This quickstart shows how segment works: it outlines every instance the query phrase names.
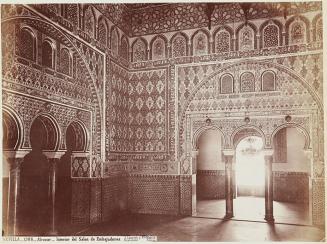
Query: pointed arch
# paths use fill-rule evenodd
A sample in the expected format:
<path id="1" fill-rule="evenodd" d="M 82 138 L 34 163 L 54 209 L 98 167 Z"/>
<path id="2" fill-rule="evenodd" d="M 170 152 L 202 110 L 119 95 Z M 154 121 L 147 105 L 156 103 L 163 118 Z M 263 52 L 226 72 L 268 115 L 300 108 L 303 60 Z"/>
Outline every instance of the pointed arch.
<path id="1" fill-rule="evenodd" d="M 209 45 L 209 39 L 210 35 L 209 35 L 208 31 L 207 31 L 203 29 L 200 29 L 195 32 L 194 33 L 191 38 L 191 55 L 195 56 L 200 55 L 204 55 L 209 54 L 210 50 Z"/>
<path id="2" fill-rule="evenodd" d="M 97 40 L 105 46 L 108 46 L 108 24 L 105 18 L 101 15 L 98 20 L 98 27 L 97 32 L 98 30 L 97 36 Z"/>
<path id="3" fill-rule="evenodd" d="M 286 25 L 285 23 L 286 39 L 286 45 L 290 45 L 295 42 L 294 41 L 295 34 L 299 35 L 297 36 L 302 35 L 303 35 L 303 39 L 304 39 L 302 43 L 306 43 L 310 42 L 310 24 L 309 20 L 305 17 L 301 15 L 296 15 L 298 16 L 294 16 L 287 20 Z M 294 28 L 297 27 L 293 25 L 297 25 L 298 28 Z M 303 33 L 301 34 L 300 31 L 303 31 Z M 293 35 L 293 41 L 292 38 L 292 33 Z M 303 30 L 300 30 L 300 28 L 302 29 L 303 27 Z M 298 31 L 295 30 L 297 29 Z"/>
<path id="4" fill-rule="evenodd" d="M 283 26 L 280 21 L 273 19 L 269 19 L 271 20 L 267 20 L 260 26 L 259 30 L 260 36 L 260 49 L 263 48 L 267 47 L 282 46 L 283 44 L 282 31 L 283 33 Z"/>
<path id="5" fill-rule="evenodd" d="M 84 30 L 91 38 L 95 38 L 95 25 L 96 23 L 95 18 L 96 20 L 95 15 L 93 9 L 91 5 L 87 5 L 84 7 L 83 14 L 83 20 L 84 25 L 83 28 Z"/>
<path id="6" fill-rule="evenodd" d="M 189 39 L 187 35 L 185 33 L 181 32 L 178 32 L 174 34 L 170 40 L 170 46 L 171 48 L 170 53 L 170 57 L 177 57 L 188 56 L 189 54 L 189 47 L 188 42 L 189 44 Z"/>
<path id="7" fill-rule="evenodd" d="M 129 42 L 127 37 L 125 36 L 127 35 L 122 35 L 121 39 L 120 52 L 120 56 L 127 61 L 129 61 Z"/>
<path id="8" fill-rule="evenodd" d="M 214 32 L 213 34 L 214 42 L 213 52 L 217 53 L 224 52 L 234 51 L 233 40 L 233 36 L 234 34 L 232 28 L 228 26 L 219 26 Z"/>
<path id="9" fill-rule="evenodd" d="M 119 45 L 120 38 L 119 33 L 119 32 L 116 26 L 114 26 L 111 28 L 110 35 L 110 45 L 111 51 L 114 56 L 118 56 L 119 52 L 120 43 Z"/>
<path id="10" fill-rule="evenodd" d="M 136 39 L 135 39 L 133 43 L 132 44 L 132 62 L 142 61 L 146 61 L 148 58 L 148 44 L 146 40 L 144 38 L 140 37 Z"/>
<path id="11" fill-rule="evenodd" d="M 167 46 L 168 42 L 167 38 L 163 35 L 156 35 L 150 42 L 150 60 L 165 59 L 167 56 Z"/>
<path id="12" fill-rule="evenodd" d="M 257 28 L 253 23 L 249 22 L 248 22 L 240 25 L 236 30 L 236 45 L 235 50 L 237 51 L 241 51 L 243 46 L 243 50 L 246 50 L 257 49 L 257 37 L 256 37 L 258 32 Z M 253 32 L 248 34 L 250 35 L 245 35 L 245 33 L 244 33 L 247 28 L 247 32 L 251 31 Z M 242 46 L 240 45 L 241 43 L 242 45 Z"/>
<path id="13" fill-rule="evenodd" d="M 322 41 L 323 39 L 323 25 L 322 14 L 320 13 L 314 17 L 312 21 L 313 37 L 313 41 Z"/>

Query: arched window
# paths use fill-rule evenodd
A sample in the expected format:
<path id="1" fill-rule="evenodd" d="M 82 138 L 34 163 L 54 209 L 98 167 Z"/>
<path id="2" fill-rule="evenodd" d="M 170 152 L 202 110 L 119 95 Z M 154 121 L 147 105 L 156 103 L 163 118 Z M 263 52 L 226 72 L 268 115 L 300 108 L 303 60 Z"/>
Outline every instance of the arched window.
<path id="1" fill-rule="evenodd" d="M 99 42 L 106 46 L 107 46 L 107 26 L 104 19 L 102 18 L 101 18 L 98 25 L 98 38 Z"/>
<path id="2" fill-rule="evenodd" d="M 77 26 L 78 24 L 78 5 L 76 4 L 63 4 L 61 5 L 63 9 L 63 14 L 64 18 L 65 18 L 71 22 L 75 25 Z"/>
<path id="3" fill-rule="evenodd" d="M 229 52 L 230 50 L 230 33 L 228 31 L 224 30 L 221 30 L 217 32 L 215 36 L 215 51 L 216 53 L 225 52 Z"/>
<path id="4" fill-rule="evenodd" d="M 192 41 L 193 47 L 193 55 L 203 55 L 208 54 L 208 38 L 206 34 L 202 31 L 198 31 L 193 37 L 193 43 Z"/>
<path id="5" fill-rule="evenodd" d="M 60 71 L 65 74 L 67 75 L 71 75 L 71 57 L 69 51 L 67 49 L 63 48 L 60 52 Z"/>
<path id="6" fill-rule="evenodd" d="M 137 39 L 134 43 L 132 47 L 133 57 L 133 62 L 142 61 L 148 60 L 147 59 L 147 52 L 146 45 L 141 39 Z"/>
<path id="7" fill-rule="evenodd" d="M 89 6 L 85 9 L 84 16 L 84 31 L 92 38 L 94 38 L 94 31 L 95 25 L 94 27 L 95 19 L 93 13 L 92 8 L 93 7 Z"/>
<path id="8" fill-rule="evenodd" d="M 17 52 L 18 50 L 18 55 L 24 58 L 34 61 L 36 60 L 36 39 L 33 33 L 30 29 L 26 28 L 22 28 L 20 31 L 18 38 L 17 45 L 18 43 Z"/>
<path id="9" fill-rule="evenodd" d="M 220 81 L 220 93 L 222 94 L 226 94 L 233 93 L 234 81 L 233 76 L 229 74 L 225 74 L 221 76 Z"/>
<path id="10" fill-rule="evenodd" d="M 177 57 L 186 56 L 187 54 L 187 44 L 186 39 L 183 35 L 179 34 L 173 38 L 172 45 L 172 57 Z"/>
<path id="11" fill-rule="evenodd" d="M 301 44 L 306 42 L 305 28 L 305 24 L 303 21 L 299 20 L 295 20 L 291 25 L 290 30 L 290 43 L 293 44 Z"/>
<path id="12" fill-rule="evenodd" d="M 278 26 L 277 26 L 273 24 L 269 24 L 264 28 L 263 33 L 263 47 L 267 48 L 268 47 L 274 47 L 279 45 L 279 31 Z"/>
<path id="13" fill-rule="evenodd" d="M 120 56 L 127 61 L 129 60 L 129 46 L 127 38 L 124 36 L 123 35 L 121 42 L 120 52 Z"/>
<path id="14" fill-rule="evenodd" d="M 42 63 L 45 67 L 54 68 L 54 52 L 53 48 L 51 44 L 48 40 L 45 40 L 42 44 Z"/>
<path id="15" fill-rule="evenodd" d="M 249 50 L 253 50 L 254 48 L 254 34 L 253 30 L 249 25 L 245 25 L 240 31 L 239 36 L 239 50 L 244 51 Z"/>
<path id="16" fill-rule="evenodd" d="M 111 32 L 111 50 L 113 55 L 118 56 L 119 42 L 119 36 L 118 32 L 116 28 L 114 28 Z"/>
<path id="17" fill-rule="evenodd" d="M 242 92 L 254 92 L 255 90 L 255 79 L 254 75 L 250 72 L 245 72 L 241 75 L 240 90 Z"/>
<path id="18" fill-rule="evenodd" d="M 166 45 L 165 40 L 161 37 L 156 37 L 154 41 L 153 41 L 151 46 L 152 56 L 152 60 L 156 60 L 163 59 L 166 57 Z"/>
<path id="19" fill-rule="evenodd" d="M 262 91 L 274 91 L 275 89 L 275 73 L 271 71 L 265 71 L 262 75 L 261 85 Z"/>

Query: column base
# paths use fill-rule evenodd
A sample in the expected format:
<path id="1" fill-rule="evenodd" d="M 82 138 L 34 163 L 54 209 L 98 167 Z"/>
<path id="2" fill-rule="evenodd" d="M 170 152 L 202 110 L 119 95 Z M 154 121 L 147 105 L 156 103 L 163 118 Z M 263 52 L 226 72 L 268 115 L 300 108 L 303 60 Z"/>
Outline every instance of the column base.
<path id="1" fill-rule="evenodd" d="M 264 219 L 268 222 L 273 223 L 274 222 L 274 218 L 273 215 L 265 215 L 265 218 Z"/>
<path id="2" fill-rule="evenodd" d="M 233 213 L 226 213 L 226 216 L 225 214 L 224 219 L 230 219 L 234 217 Z"/>

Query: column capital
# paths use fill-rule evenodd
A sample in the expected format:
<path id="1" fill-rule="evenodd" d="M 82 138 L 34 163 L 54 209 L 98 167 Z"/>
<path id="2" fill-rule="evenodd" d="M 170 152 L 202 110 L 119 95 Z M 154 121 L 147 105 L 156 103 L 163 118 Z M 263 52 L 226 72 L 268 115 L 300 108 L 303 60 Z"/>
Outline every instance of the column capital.
<path id="1" fill-rule="evenodd" d="M 264 149 L 263 152 L 264 156 L 273 156 L 274 150 L 272 149 Z"/>
<path id="2" fill-rule="evenodd" d="M 225 149 L 223 150 L 222 151 L 224 156 L 233 156 L 235 154 L 235 150 L 233 149 Z"/>
<path id="3" fill-rule="evenodd" d="M 56 151 L 54 152 L 43 152 L 43 154 L 47 156 L 49 158 L 58 158 L 58 159 L 65 154 L 65 151 Z"/>

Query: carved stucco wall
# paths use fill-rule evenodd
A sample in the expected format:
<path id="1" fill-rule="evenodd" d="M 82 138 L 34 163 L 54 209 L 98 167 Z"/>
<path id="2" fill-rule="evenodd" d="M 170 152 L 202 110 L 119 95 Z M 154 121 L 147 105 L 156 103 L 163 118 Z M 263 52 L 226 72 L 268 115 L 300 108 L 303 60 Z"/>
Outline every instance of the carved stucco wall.
<path id="1" fill-rule="evenodd" d="M 2 31 L 8 35 L 2 40 L 13 40 L 15 34 L 10 26 L 16 23 L 5 21 L 8 17 L 24 16 L 19 22 L 34 26 L 41 35 L 47 35 L 70 48 L 76 55 L 74 79 L 62 78 L 58 75 L 43 73 L 31 64 L 26 65 L 15 58 L 12 42 L 4 41 L 3 47 L 9 49 L 4 54 L 4 91 L 8 90 L 8 95 L 4 95 L 4 104 L 8 106 L 21 96 L 26 100 L 45 96 L 50 102 L 51 106 L 46 106 L 47 111 L 60 111 L 51 113 L 60 119 L 67 110 L 53 103 L 58 102 L 70 106 L 71 114 L 88 121 L 89 132 L 92 136 L 92 154 L 99 160 L 92 160 L 95 164 L 92 168 L 99 172 L 103 171 L 106 178 L 122 172 L 138 173 L 129 180 L 129 190 L 142 186 L 142 174 L 145 181 L 156 181 L 151 175 L 181 174 L 179 181 L 173 179 L 171 196 L 175 195 L 179 183 L 180 213 L 187 214 L 192 213 L 192 168 L 191 161 L 193 132 L 205 126 L 204 117 L 210 114 L 213 124 L 225 132 L 227 147 L 232 147 L 231 136 L 239 127 L 252 125 L 260 129 L 266 139 L 266 147 L 270 147 L 272 134 L 275 129 L 285 125 L 284 115 L 291 114 L 293 124 L 302 127 L 312 139 L 309 145 L 313 152 L 313 194 L 314 216 L 319 224 L 323 222 L 318 213 L 323 209 L 324 166 L 323 161 L 323 138 L 319 132 L 323 126 L 322 105 L 322 45 L 316 24 L 321 16 L 318 4 L 314 4 L 305 11 L 300 11 L 311 27 L 302 34 L 309 35 L 308 43 L 286 46 L 290 34 L 285 32 L 293 19 L 283 22 L 276 12 L 275 18 L 282 23 L 279 31 L 282 35 L 279 46 L 260 49 L 265 21 L 256 17 L 251 18 L 252 26 L 259 32 L 253 41 L 259 42 L 254 50 L 242 51 L 218 52 L 215 48 L 215 34 L 219 30 L 214 28 L 209 32 L 203 29 L 203 39 L 209 43 L 206 52 L 199 56 L 190 55 L 195 47 L 192 43 L 199 29 L 190 22 L 177 27 L 164 26 L 153 29 L 127 25 L 126 9 L 120 5 L 110 5 L 109 9 L 102 5 L 97 5 L 92 9 L 94 16 L 94 26 L 98 27 L 101 19 L 105 19 L 104 35 L 96 31 L 92 34 L 86 30 L 83 16 L 87 5 L 70 5 L 66 17 L 61 17 L 60 8 L 46 5 L 32 6 L 51 20 L 35 20 L 41 18 L 29 8 L 9 5 L 2 8 Z M 261 92 L 261 76 L 266 69 L 273 71 L 276 75 L 276 91 Z M 143 51 L 146 56 L 144 62 L 129 62 L 134 55 L 133 42 L 138 39 L 132 35 L 141 35 L 146 45 Z M 255 92 L 245 93 L 240 92 L 240 77 L 243 72 L 253 72 L 255 84 Z M 219 80 L 226 72 L 234 77 L 234 94 L 220 94 Z M 237 32 L 242 22 L 226 23 L 231 32 L 230 49 L 234 50 L 239 42 Z M 127 43 L 129 60 L 121 56 L 122 41 L 125 34 L 130 36 Z M 38 76 L 56 86 L 35 84 Z M 118 25 L 118 38 L 111 39 L 115 24 Z M 49 21 L 58 23 L 65 31 L 58 31 Z M 250 123 L 246 125 L 243 119 L 246 114 L 251 118 Z M 175 36 L 182 36 L 185 41 L 173 42 Z M 155 186 L 147 194 L 159 194 Z M 114 184 L 125 189 L 126 181 Z M 23 95 L 10 95 L 11 91 L 20 91 Z M 155 42 L 158 36 L 152 33 L 161 33 L 161 41 Z M 93 204 L 98 211 L 102 211 L 100 204 Z M 135 195 L 129 195 L 129 201 L 139 201 L 130 196 L 139 197 Z M 91 183 L 103 194 L 103 188 Z M 103 170 L 99 166 L 100 156 L 103 162 Z M 145 13 L 141 12 L 132 17 L 137 18 Z M 185 56 L 171 58 L 176 53 Z M 77 112 L 79 107 L 83 108 L 85 112 Z M 29 73 L 33 75 L 30 79 L 26 79 Z M 63 87 L 56 93 L 53 89 Z M 179 29 L 188 29 L 178 34 Z M 169 207 L 160 211 L 169 212 Z M 217 19 L 222 14 L 217 11 Z M 112 40 L 120 42 L 113 45 Z M 190 8 L 199 8 L 201 4 Z M 43 106 L 39 101 L 36 106 Z M 112 51 L 112 46 L 118 50 Z"/>

